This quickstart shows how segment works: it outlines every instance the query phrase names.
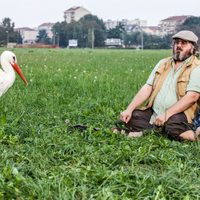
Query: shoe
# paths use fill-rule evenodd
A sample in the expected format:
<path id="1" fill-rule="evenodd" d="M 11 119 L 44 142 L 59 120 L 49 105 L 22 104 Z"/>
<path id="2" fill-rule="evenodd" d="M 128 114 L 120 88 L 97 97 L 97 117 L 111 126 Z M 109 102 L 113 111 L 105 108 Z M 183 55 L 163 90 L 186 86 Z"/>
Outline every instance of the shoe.
<path id="1" fill-rule="evenodd" d="M 112 128 L 111 129 L 112 132 L 115 133 L 120 133 L 124 135 L 127 135 L 130 131 L 125 125 L 125 123 L 119 120 L 115 122 L 115 126 Z"/>
<path id="2" fill-rule="evenodd" d="M 110 130 L 114 133 L 117 134 L 127 135 L 127 132 L 124 130 L 120 128 L 114 127 Z"/>
<path id="3" fill-rule="evenodd" d="M 200 135 L 200 127 L 198 127 L 195 132 L 197 136 Z"/>
<path id="4" fill-rule="evenodd" d="M 120 128 L 114 127 L 112 128 L 111 129 L 112 132 L 118 134 L 116 133 L 120 133 L 121 130 L 118 129 Z"/>
<path id="5" fill-rule="evenodd" d="M 143 132 L 141 131 L 139 132 L 130 132 L 128 133 L 128 137 L 131 137 L 129 138 L 134 137 L 139 137 L 143 136 Z"/>

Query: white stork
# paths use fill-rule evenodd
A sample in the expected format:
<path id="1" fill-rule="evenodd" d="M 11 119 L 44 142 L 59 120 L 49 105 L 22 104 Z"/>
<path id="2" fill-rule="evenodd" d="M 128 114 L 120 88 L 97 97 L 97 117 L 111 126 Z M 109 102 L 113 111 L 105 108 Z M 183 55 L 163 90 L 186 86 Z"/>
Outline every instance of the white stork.
<path id="1" fill-rule="evenodd" d="M 16 56 L 13 52 L 9 51 L 4 51 L 1 55 L 1 57 L 0 57 L 2 69 L 0 69 L 0 96 L 1 96 L 5 93 L 6 93 L 8 89 L 12 86 L 15 80 L 15 71 L 16 71 L 27 86 L 28 83 L 26 79 L 22 73 L 22 72 L 17 64 L 17 60 Z"/>

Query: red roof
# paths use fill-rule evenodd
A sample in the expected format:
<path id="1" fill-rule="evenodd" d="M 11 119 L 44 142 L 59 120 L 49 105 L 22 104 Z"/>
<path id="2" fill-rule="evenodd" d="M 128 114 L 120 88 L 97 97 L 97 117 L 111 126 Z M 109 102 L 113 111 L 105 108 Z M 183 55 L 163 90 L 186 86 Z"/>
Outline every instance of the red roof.
<path id="1" fill-rule="evenodd" d="M 74 11 L 79 9 L 80 7 L 81 6 L 77 7 L 74 7 L 70 8 L 64 12 L 74 12 Z"/>
<path id="2" fill-rule="evenodd" d="M 187 19 L 188 17 L 192 17 L 191 16 L 187 16 L 183 15 L 184 16 L 172 16 L 165 19 L 161 20 L 162 22 L 165 21 L 183 21 Z"/>
<path id="3" fill-rule="evenodd" d="M 152 30 L 156 30 L 154 31 L 159 30 L 160 30 L 160 27 L 156 26 L 146 26 L 143 28 L 148 28 Z"/>
<path id="4" fill-rule="evenodd" d="M 44 23 L 40 25 L 39 26 L 39 27 L 44 26 L 50 27 L 54 25 L 54 23 L 46 22 L 48 23 Z"/>
<path id="5" fill-rule="evenodd" d="M 16 31 L 21 31 L 19 30 L 28 31 L 36 31 L 34 29 L 27 27 L 22 27 L 20 28 L 15 28 Z"/>

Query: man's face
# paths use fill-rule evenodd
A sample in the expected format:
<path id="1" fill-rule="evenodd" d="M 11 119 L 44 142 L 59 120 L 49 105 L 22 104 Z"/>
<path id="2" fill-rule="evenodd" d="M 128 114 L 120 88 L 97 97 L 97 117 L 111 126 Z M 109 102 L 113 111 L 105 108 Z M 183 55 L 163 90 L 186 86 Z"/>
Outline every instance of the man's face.
<path id="1" fill-rule="evenodd" d="M 192 55 L 194 51 L 194 47 L 192 43 L 181 39 L 178 39 L 178 38 L 173 40 L 173 57 L 175 61 L 183 61 L 185 60 Z"/>

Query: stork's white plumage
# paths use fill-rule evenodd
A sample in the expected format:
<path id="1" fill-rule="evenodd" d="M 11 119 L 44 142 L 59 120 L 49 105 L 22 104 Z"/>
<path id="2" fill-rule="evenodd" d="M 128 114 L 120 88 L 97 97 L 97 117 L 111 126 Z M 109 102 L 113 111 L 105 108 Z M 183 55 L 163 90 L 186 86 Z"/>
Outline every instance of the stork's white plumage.
<path id="1" fill-rule="evenodd" d="M 18 65 L 17 64 L 17 60 L 16 56 L 13 52 L 9 51 L 4 51 L 1 55 L 1 57 L 0 57 L 2 69 L 0 69 L 0 96 L 2 96 L 13 84 L 15 80 L 15 71 L 16 71 L 27 86 L 27 82 L 28 83 L 26 79 L 22 73 Z"/>

